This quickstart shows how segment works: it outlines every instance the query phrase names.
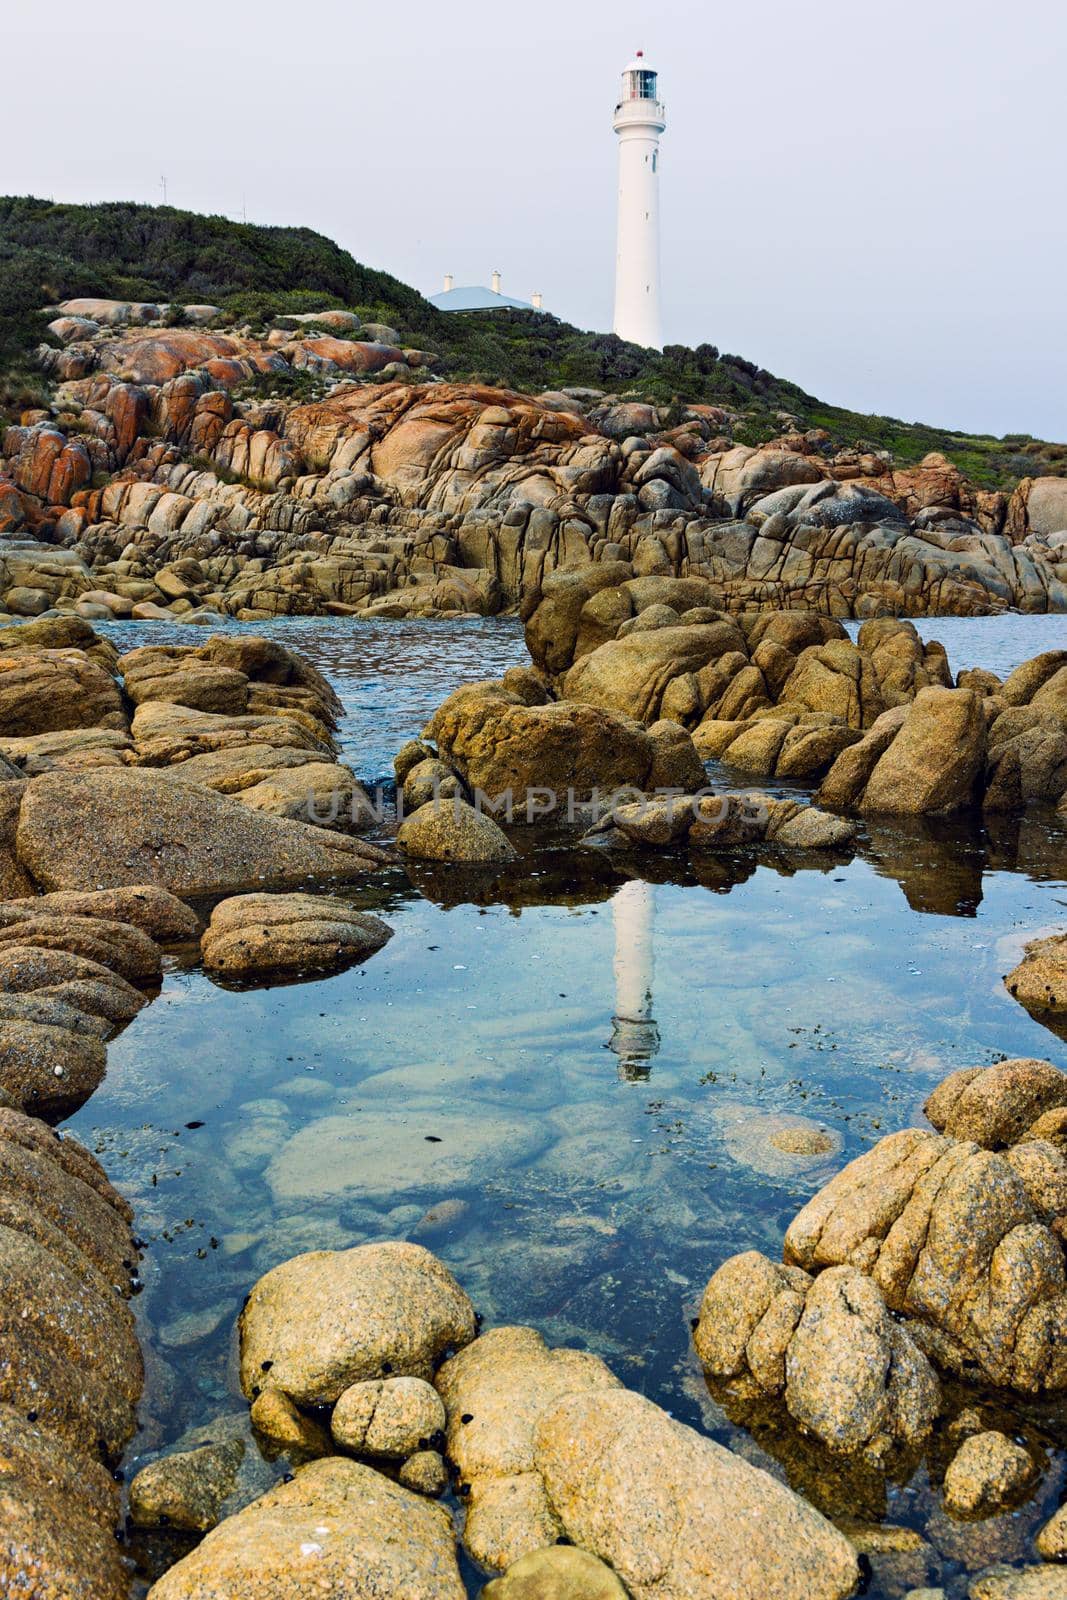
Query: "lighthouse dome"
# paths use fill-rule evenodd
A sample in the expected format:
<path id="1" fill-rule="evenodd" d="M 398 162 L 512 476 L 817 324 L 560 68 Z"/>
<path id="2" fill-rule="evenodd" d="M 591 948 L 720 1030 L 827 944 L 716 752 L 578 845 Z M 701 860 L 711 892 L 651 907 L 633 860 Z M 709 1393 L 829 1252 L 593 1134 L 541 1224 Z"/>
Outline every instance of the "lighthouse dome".
<path id="1" fill-rule="evenodd" d="M 621 104 L 637 102 L 657 102 L 657 72 L 649 64 L 640 50 L 622 72 Z"/>

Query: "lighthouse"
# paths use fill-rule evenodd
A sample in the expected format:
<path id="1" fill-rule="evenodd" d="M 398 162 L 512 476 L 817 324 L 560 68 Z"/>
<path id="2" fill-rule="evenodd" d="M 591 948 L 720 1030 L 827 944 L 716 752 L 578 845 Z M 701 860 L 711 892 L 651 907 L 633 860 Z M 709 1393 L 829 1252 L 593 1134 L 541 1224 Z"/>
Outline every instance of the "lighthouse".
<path id="1" fill-rule="evenodd" d="M 608 1047 L 619 1059 L 619 1076 L 632 1081 L 650 1076 L 650 1063 L 659 1050 L 660 1034 L 653 1016 L 654 943 L 655 890 L 653 885 L 639 880 L 632 880 L 623 885 L 613 897 L 615 1007 L 612 1019 L 612 1032 Z"/>
<path id="2" fill-rule="evenodd" d="M 657 97 L 657 76 L 640 51 L 623 72 L 621 97 L 614 111 L 613 127 L 619 141 L 618 211 L 614 332 L 622 338 L 643 347 L 662 349 L 660 304 L 659 209 L 659 139 L 665 128 L 665 108 Z"/>

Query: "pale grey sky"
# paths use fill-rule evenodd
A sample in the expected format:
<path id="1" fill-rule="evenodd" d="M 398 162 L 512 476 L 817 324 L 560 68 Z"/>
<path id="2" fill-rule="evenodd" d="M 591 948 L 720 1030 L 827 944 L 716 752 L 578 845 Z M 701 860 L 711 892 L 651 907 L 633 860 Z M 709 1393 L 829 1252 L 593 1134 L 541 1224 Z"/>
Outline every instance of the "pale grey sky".
<path id="1" fill-rule="evenodd" d="M 445 271 L 481 283 L 499 266 L 506 294 L 544 290 L 546 307 L 585 328 L 611 327 L 616 150 L 610 123 L 619 71 L 639 46 L 658 69 L 669 120 L 662 147 L 664 321 L 668 339 L 741 353 L 831 402 L 949 426 L 1067 438 L 1067 206 L 1064 159 L 1067 10 L 1062 0 L 900 0 L 880 8 L 843 0 L 769 0 L 745 6 L 661 0 L 536 0 L 530 3 L 216 0 L 150 8 L 130 0 L 14 0 L 4 23 L 4 137 L 0 190 L 74 200 L 159 199 L 162 173 L 172 204 L 270 223 L 304 223 L 331 235 L 361 259 L 434 293 Z"/>

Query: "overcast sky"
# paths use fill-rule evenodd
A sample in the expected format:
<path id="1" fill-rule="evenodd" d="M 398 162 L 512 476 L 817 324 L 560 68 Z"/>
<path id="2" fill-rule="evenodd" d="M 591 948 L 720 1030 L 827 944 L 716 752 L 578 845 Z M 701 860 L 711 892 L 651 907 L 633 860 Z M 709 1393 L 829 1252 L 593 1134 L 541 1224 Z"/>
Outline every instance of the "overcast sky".
<path id="1" fill-rule="evenodd" d="M 587 329 L 611 327 L 616 149 L 611 120 L 620 70 L 638 47 L 658 69 L 669 122 L 662 146 L 663 291 L 666 338 L 739 353 L 839 404 L 954 427 L 1067 438 L 1067 117 L 1067 9 L 1061 0 L 900 0 L 880 8 L 843 0 L 762 0 L 761 5 L 619 0 L 534 0 L 530 3 L 224 0 L 152 7 L 123 0 L 14 0 L 4 18 L 4 122 L 0 190 L 74 200 L 160 200 L 163 174 L 171 204 L 269 223 L 306 223 L 336 238 L 362 260 L 434 293 L 447 270 L 461 283 L 485 283 L 499 266 L 505 291 L 522 298 L 541 288 L 547 308 Z"/>

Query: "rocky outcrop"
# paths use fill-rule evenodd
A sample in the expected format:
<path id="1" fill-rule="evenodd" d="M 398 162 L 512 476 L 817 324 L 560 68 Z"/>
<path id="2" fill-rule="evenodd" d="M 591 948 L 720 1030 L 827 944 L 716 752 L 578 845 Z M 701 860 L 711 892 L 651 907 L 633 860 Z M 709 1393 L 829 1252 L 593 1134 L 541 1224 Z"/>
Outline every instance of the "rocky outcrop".
<path id="1" fill-rule="evenodd" d="M 238 1514 L 227 1519 L 151 1588 L 152 1600 L 211 1600 L 222 1591 L 233 1600 L 266 1600 L 266 1596 L 284 1593 L 293 1600 L 308 1600 L 336 1591 L 357 1600 L 375 1600 L 384 1595 L 404 1596 L 408 1600 L 464 1600 L 465 1590 L 457 1567 L 451 1525 L 447 1512 L 358 1462 L 334 1457 L 308 1464 L 291 1482 L 280 1484 Z"/>
<path id="2" fill-rule="evenodd" d="M 248 894 L 221 901 L 214 909 L 200 945 L 206 970 L 230 978 L 309 974 L 335 970 L 366 960 L 386 943 L 392 932 L 379 918 L 358 911 L 342 899 L 312 894 Z"/>
<path id="3" fill-rule="evenodd" d="M 436 358 L 389 341 L 393 329 L 279 325 L 265 338 L 204 327 L 125 328 L 71 315 L 55 327 L 66 347 L 38 352 L 58 386 L 51 410 L 6 431 L 0 444 L 0 489 L 10 484 L 0 522 L 82 552 L 86 565 L 78 593 L 96 590 L 105 608 L 158 604 L 187 615 L 199 601 L 245 617 L 359 608 L 401 615 L 533 607 L 552 574 L 623 567 L 626 579 L 699 580 L 714 589 L 716 607 L 734 612 L 799 607 L 835 616 L 1063 609 L 1067 604 L 1067 562 L 1054 511 L 1057 479 L 1024 481 L 1007 510 L 1003 496 L 976 489 L 940 455 L 899 471 L 883 453 L 851 449 L 831 456 L 827 436 L 787 434 L 763 447 L 721 448 L 727 412 L 697 405 L 673 428 L 659 407 L 572 391 L 531 397 L 478 384 L 412 383 Z M 198 563 L 193 591 L 175 595 L 159 579 L 176 560 Z M 284 399 L 282 390 L 310 382 L 321 391 L 310 403 Z M 7 606 L 49 604 L 56 594 L 19 596 L 9 581 Z M 360 382 L 376 372 L 402 382 Z M 267 393 L 265 400 L 241 393 L 250 384 Z"/>
<path id="4" fill-rule="evenodd" d="M 693 1342 L 706 1372 L 717 1379 L 747 1378 L 763 1394 L 780 1395 L 794 1420 L 834 1452 L 862 1452 L 877 1459 L 897 1447 L 920 1443 L 930 1432 L 941 1406 L 940 1386 L 932 1368 L 908 1332 L 893 1319 L 876 1284 L 852 1266 L 831 1267 L 813 1279 L 797 1267 L 777 1265 L 754 1251 L 731 1258 L 715 1273 L 705 1289 Z"/>
<path id="5" fill-rule="evenodd" d="M 1030 1124 L 1050 1105 L 1062 1105 L 1065 1077 L 1046 1063 L 1023 1062 L 956 1076 L 928 1103 L 931 1119 L 953 1137 L 910 1128 L 888 1136 L 841 1171 L 797 1216 L 785 1234 L 785 1262 L 816 1274 L 831 1266 L 851 1265 L 873 1278 L 890 1310 L 902 1317 L 915 1342 L 940 1367 L 1028 1394 L 1067 1388 L 1064 1331 L 1067 1327 L 1067 1276 L 1058 1229 L 1067 1208 L 1067 1166 L 1061 1151 Z M 966 1129 L 1005 1149 L 984 1148 Z"/>

